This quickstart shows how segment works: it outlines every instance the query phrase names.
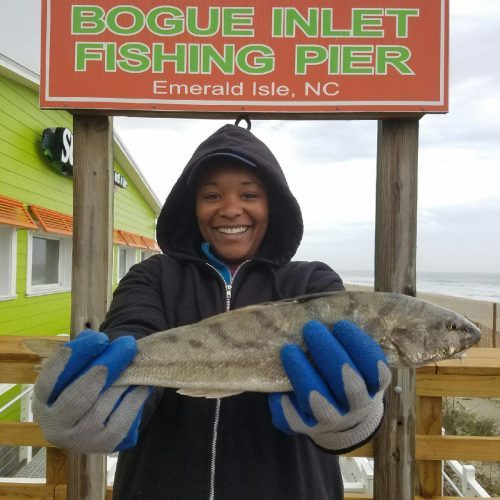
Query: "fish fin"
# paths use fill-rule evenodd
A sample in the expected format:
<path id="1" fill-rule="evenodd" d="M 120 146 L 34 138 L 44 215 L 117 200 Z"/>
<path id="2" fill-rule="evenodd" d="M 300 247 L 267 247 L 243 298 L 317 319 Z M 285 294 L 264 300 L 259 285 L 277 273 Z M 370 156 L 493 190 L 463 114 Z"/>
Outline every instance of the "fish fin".
<path id="1" fill-rule="evenodd" d="M 177 393 L 184 396 L 197 397 L 203 397 L 209 399 L 215 399 L 227 397 L 239 394 L 243 391 L 222 391 L 212 390 L 192 388 L 184 388 L 182 389 L 178 389 Z"/>
<path id="2" fill-rule="evenodd" d="M 32 338 L 23 340 L 23 343 L 25 347 L 34 352 L 43 360 L 51 356 L 62 345 L 59 340 L 41 339 Z"/>

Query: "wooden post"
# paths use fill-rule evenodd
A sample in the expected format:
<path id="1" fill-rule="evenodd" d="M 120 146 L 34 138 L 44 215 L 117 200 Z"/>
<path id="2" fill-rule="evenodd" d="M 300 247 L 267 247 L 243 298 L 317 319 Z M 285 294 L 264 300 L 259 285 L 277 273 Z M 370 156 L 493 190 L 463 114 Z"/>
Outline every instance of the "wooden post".
<path id="1" fill-rule="evenodd" d="M 417 398 L 416 427 L 417 435 L 427 435 L 442 436 L 442 410 L 443 408 L 441 395 L 437 397 L 421 396 Z M 418 484 L 417 493 L 424 498 L 428 498 L 441 497 L 443 485 L 442 478 L 442 462 L 438 460 L 422 460 L 417 462 Z"/>
<path id="2" fill-rule="evenodd" d="M 496 337 L 497 333 L 496 329 L 497 323 L 497 304 L 493 302 L 493 314 L 492 333 L 492 347 L 496 349 Z"/>
<path id="3" fill-rule="evenodd" d="M 72 294 L 71 333 L 73 337 L 86 328 L 98 329 L 108 308 L 111 296 L 113 201 L 113 179 L 112 118 L 105 116 L 83 116 L 75 115 L 73 123 L 74 133 L 74 210 Z M 105 497 L 106 475 L 106 455 L 83 455 L 71 452 L 68 457 L 68 500 L 101 500 Z"/>
<path id="4" fill-rule="evenodd" d="M 67 455 L 66 451 L 60 448 L 46 447 L 46 483 L 51 485 L 66 484 L 67 482 Z"/>
<path id="5" fill-rule="evenodd" d="M 416 235 L 417 211 L 418 120 L 380 120 L 378 127 L 376 218 L 375 243 L 375 291 L 395 292 L 416 296 Z M 414 500 L 415 452 L 415 369 L 393 370 L 393 380 L 386 394 L 386 408 L 385 417 L 375 442 L 374 500 Z"/>

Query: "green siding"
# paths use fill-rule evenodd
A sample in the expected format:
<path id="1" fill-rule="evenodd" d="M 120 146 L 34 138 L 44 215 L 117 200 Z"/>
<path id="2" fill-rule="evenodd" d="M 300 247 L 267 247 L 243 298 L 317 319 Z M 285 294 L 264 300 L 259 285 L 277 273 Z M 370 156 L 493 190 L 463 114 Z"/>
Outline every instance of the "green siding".
<path id="1" fill-rule="evenodd" d="M 44 128 L 65 127 L 72 129 L 72 117 L 68 112 L 51 110 L 43 111 L 39 109 L 38 93 L 0 75 L 0 194 L 31 204 L 37 205 L 67 214 L 72 214 L 72 202 L 73 180 L 60 174 L 41 150 L 41 137 Z M 17 229 L 16 299 L 0 301 L 0 335 L 51 335 L 69 332 L 71 293 L 66 292 L 26 297 L 27 254 L 28 230 Z M 116 188 L 114 199 L 114 227 L 153 238 L 155 233 L 155 219 L 153 211 L 124 172 L 120 165 L 115 162 L 114 168 L 128 180 L 127 188 Z M 117 270 L 113 269 L 113 282 L 116 283 Z M 116 247 L 114 253 L 116 262 Z"/>
<path id="2" fill-rule="evenodd" d="M 14 422 L 19 421 L 20 415 L 20 402 L 18 401 L 4 411 L 0 415 L 0 421 L 9 421 Z M 4 393 L 0 395 L 0 408 L 6 404 L 21 393 L 22 387 L 21 385 L 16 385 Z"/>
<path id="3" fill-rule="evenodd" d="M 135 185 L 128 181 L 127 188 L 116 187 L 114 197 L 114 224 L 116 228 L 121 229 L 155 239 L 155 218 L 154 213 L 142 196 Z M 115 161 L 114 170 L 125 176 L 121 167 Z"/>

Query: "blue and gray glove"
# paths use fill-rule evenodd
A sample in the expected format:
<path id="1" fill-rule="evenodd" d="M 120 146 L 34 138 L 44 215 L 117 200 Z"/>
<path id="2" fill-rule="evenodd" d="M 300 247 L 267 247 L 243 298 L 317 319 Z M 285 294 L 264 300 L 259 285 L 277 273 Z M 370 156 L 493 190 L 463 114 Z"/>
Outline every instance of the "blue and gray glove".
<path id="1" fill-rule="evenodd" d="M 391 372 L 387 365 L 384 353 L 375 341 L 355 325 L 347 321 L 340 321 L 335 324 L 332 331 L 319 322 L 312 321 L 305 324 L 303 332 L 305 345 L 312 360 L 296 345 L 290 344 L 284 346 L 281 353 L 282 363 L 294 390 L 290 393 L 274 393 L 269 396 L 273 425 L 287 434 L 299 433 L 308 435 L 315 443 L 324 448 L 337 451 L 344 451 L 357 447 L 370 438 L 380 424 L 384 412 L 383 394 L 391 379 Z"/>
<path id="2" fill-rule="evenodd" d="M 33 412 L 47 440 L 58 446 L 75 450 L 84 453 L 107 453 L 133 447 L 137 441 L 139 426 L 145 402 L 152 389 L 146 387 L 111 387 L 135 356 L 137 348 L 135 339 L 129 335 L 112 341 L 103 333 L 88 330 L 83 332 L 74 340 L 66 343 L 50 358 L 46 361 L 34 387 Z"/>

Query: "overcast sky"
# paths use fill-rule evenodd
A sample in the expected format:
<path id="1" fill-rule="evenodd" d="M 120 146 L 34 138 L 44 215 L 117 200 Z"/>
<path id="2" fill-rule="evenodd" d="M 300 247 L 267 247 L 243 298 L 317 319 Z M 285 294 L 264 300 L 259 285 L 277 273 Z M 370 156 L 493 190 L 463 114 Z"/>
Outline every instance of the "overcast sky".
<path id="1" fill-rule="evenodd" d="M 500 62 L 500 0 L 450 0 L 451 13 L 450 48 L 450 113 L 446 115 L 428 115 L 421 120 L 419 159 L 417 269 L 421 271 L 451 271 L 500 272 Z M 324 260 L 338 270 L 373 269 L 374 240 L 376 155 L 376 121 L 272 121 L 254 120 L 252 131 L 269 145 L 282 164 L 292 189 L 303 209 L 306 233 L 296 258 Z M 159 199 L 163 201 L 197 144 L 228 120 L 147 119 L 115 117 L 115 128 Z M 39 72 L 40 0 L 2 1 L 0 8 L 0 52 Z"/>

